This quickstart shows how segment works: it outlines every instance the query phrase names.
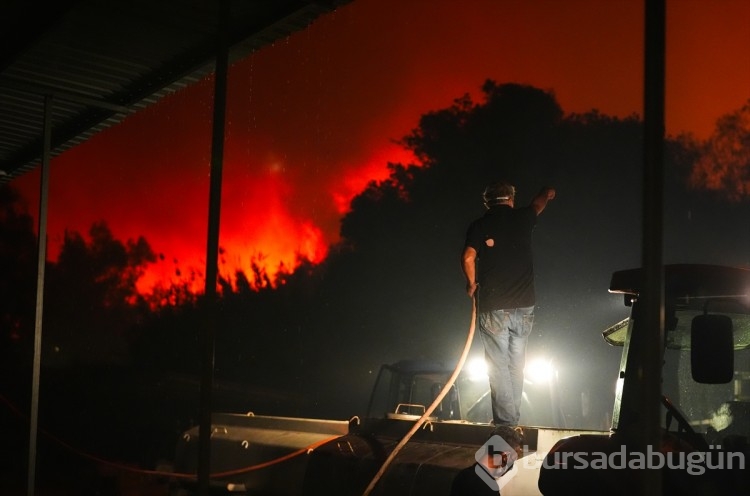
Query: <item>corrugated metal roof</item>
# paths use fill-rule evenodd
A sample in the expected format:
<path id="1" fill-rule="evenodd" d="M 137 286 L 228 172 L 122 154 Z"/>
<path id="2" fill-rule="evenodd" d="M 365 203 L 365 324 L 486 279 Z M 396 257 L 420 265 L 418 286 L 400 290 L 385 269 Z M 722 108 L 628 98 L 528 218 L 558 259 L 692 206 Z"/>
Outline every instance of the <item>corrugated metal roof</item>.
<path id="1" fill-rule="evenodd" d="M 213 70 L 219 0 L 59 0 L 50 4 L 26 0 L 9 0 L 0 5 L 0 167 L 0 185 L 36 167 L 42 154 L 42 132 L 45 95 L 51 95 L 54 101 L 52 117 L 52 154 L 56 155 L 86 140 L 94 134 L 121 121 L 127 114 L 147 107 L 169 93 L 198 81 Z M 318 17 L 352 0 L 230 0 L 229 38 L 231 47 L 230 62 L 307 26 Z"/>

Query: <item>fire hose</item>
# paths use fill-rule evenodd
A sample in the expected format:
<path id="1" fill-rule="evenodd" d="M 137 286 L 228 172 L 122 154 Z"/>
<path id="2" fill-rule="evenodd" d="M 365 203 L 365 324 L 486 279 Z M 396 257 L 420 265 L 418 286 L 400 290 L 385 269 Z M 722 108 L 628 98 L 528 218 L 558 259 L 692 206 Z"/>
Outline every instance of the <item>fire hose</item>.
<path id="1" fill-rule="evenodd" d="M 432 403 L 399 442 L 384 462 L 363 493 L 363 496 L 368 496 L 374 489 L 378 482 L 386 472 L 392 462 L 401 450 L 426 421 L 448 393 L 458 377 L 466 360 L 472 344 L 476 325 L 476 298 L 472 298 L 472 312 L 471 321 L 467 338 L 463 351 L 455 368 L 452 374 L 440 392 Z"/>
<path id="2" fill-rule="evenodd" d="M 45 429 L 39 429 L 42 434 L 65 449 L 81 458 L 122 472 L 133 473 L 149 476 L 177 479 L 197 480 L 197 473 L 182 473 L 165 470 L 152 470 L 140 468 L 114 461 L 108 460 L 80 449 L 56 436 Z M 307 453 L 324 444 L 336 438 L 338 436 L 331 436 L 277 458 L 250 466 L 218 472 L 210 473 L 210 479 L 221 479 L 254 471 L 278 464 Z M 28 420 L 26 415 L 11 401 L 0 393 L 0 403 L 4 403 L 14 415 L 18 416 L 22 420 Z"/>

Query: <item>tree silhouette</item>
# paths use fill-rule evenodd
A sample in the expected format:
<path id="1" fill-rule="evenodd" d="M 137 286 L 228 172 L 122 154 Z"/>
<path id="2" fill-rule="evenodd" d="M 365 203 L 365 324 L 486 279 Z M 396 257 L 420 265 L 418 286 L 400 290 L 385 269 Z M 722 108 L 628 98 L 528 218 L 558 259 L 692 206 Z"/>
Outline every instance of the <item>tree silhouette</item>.
<path id="1" fill-rule="evenodd" d="M 1 185 L 0 190 L 0 275 L 0 351 L 0 362 L 7 368 L 30 362 L 33 337 L 36 281 L 37 253 L 37 242 L 32 218 L 28 212 L 17 190 L 8 185 Z M 13 374 L 2 374 L 6 377 L 13 377 Z"/>
<path id="2" fill-rule="evenodd" d="M 127 349 L 128 333 L 148 309 L 146 303 L 136 288 L 137 279 L 142 276 L 148 264 L 157 259 L 144 237 L 124 243 L 114 238 L 106 222 L 97 222 L 90 228 L 88 241 L 76 232 L 66 232 L 58 260 L 49 266 L 45 297 L 45 354 L 43 358 L 50 362 L 93 363 L 116 363 L 128 360 Z"/>
<path id="3" fill-rule="evenodd" d="M 719 119 L 714 133 L 704 145 L 700 157 L 695 163 L 690 176 L 690 185 L 696 189 L 704 189 L 718 192 L 731 201 L 738 202 L 750 198 L 750 99 L 742 108 Z"/>
<path id="4" fill-rule="evenodd" d="M 593 283 L 605 290 L 610 271 L 631 260 L 622 260 L 624 235 L 637 250 L 640 191 L 641 134 L 637 118 L 617 119 L 594 113 L 564 117 L 552 94 L 521 85 L 499 85 L 489 81 L 483 86 L 485 102 L 475 104 L 465 96 L 447 110 L 429 113 L 420 120 L 420 126 L 403 140 L 424 163 L 424 167 L 393 165 L 390 180 L 372 185 L 352 202 L 351 212 L 343 219 L 341 232 L 345 243 L 355 248 L 359 260 L 368 258 L 352 273 L 373 275 L 367 286 L 380 289 L 383 294 L 398 292 L 403 299 L 437 298 L 436 308 L 447 308 L 463 288 L 457 259 L 467 224 L 483 211 L 480 194 L 487 182 L 506 177 L 518 186 L 518 204 L 529 201 L 539 188 L 549 183 L 558 189 L 559 197 L 540 222 L 537 234 L 537 252 L 541 270 L 547 270 L 565 281 L 555 288 L 558 292 L 572 294 L 567 283 L 574 279 L 587 286 L 581 291 L 588 292 Z M 582 272 L 600 276 L 600 281 L 575 276 Z M 467 311 L 453 323 L 460 330 Z M 404 309 L 406 316 L 416 311 L 412 306 Z M 539 276 L 554 281 L 540 270 Z M 572 230 L 570 219 L 577 219 Z M 565 258 L 565 264 L 555 262 Z"/>
<path id="5" fill-rule="evenodd" d="M 750 183 L 750 101 L 739 109 L 718 119 L 714 133 L 706 140 L 702 141 L 689 134 L 683 134 L 667 142 L 667 155 L 671 160 L 666 187 L 665 218 L 665 251 L 673 261 L 701 263 L 708 262 L 750 267 L 750 228 L 747 219 L 750 215 L 750 198 L 748 187 Z"/>

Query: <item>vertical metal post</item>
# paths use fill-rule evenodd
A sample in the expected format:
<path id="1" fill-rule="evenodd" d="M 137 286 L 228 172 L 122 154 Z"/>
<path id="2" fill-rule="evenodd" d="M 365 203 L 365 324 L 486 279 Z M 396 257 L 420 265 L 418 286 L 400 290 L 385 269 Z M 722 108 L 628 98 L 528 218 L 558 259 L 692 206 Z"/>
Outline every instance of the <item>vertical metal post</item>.
<path id="1" fill-rule="evenodd" d="M 43 144 L 41 171 L 38 240 L 38 257 L 35 320 L 35 326 L 31 399 L 27 492 L 28 496 L 33 496 L 35 492 L 37 446 L 40 377 L 41 369 L 41 353 L 45 270 L 46 258 L 47 220 L 51 137 L 53 98 L 47 94 L 44 101 Z"/>
<path id="2" fill-rule="evenodd" d="M 666 21 L 665 0 L 646 0 L 645 10 L 644 99 L 644 145 L 642 262 L 644 278 L 641 298 L 643 324 L 642 328 L 647 332 L 645 339 L 639 340 L 642 345 L 643 368 L 640 373 L 643 438 L 639 444 L 641 448 L 650 446 L 658 453 L 660 446 L 659 418 L 660 412 L 662 352 L 664 329 L 663 221 L 664 136 L 665 132 L 664 116 L 665 82 L 665 27 Z M 662 479 L 660 470 L 641 470 L 639 475 L 643 477 L 640 495 L 662 495 Z"/>
<path id="3" fill-rule="evenodd" d="M 202 361 L 200 400 L 198 479 L 199 494 L 208 496 L 210 489 L 211 431 L 212 427 L 212 400 L 214 373 L 214 356 L 217 313 L 216 304 L 217 297 L 219 236 L 224 140 L 228 62 L 229 0 L 222 0 L 219 5 L 219 11 L 217 27 L 217 52 L 216 59 L 210 180 L 208 226 L 205 287 L 205 318 L 200 341 Z"/>

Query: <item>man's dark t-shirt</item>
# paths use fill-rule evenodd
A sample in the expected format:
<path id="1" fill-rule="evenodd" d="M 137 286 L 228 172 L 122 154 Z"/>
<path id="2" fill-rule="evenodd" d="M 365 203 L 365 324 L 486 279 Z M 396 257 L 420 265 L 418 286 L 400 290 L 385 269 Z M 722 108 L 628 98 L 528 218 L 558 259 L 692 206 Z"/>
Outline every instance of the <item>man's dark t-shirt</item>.
<path id="1" fill-rule="evenodd" d="M 531 206 L 515 209 L 506 205 L 492 206 L 484 216 L 474 221 L 468 228 L 465 246 L 474 248 L 477 252 L 477 282 L 479 286 L 477 297 L 478 313 L 495 310 L 534 306 L 535 301 L 533 259 L 531 246 L 532 234 L 537 218 L 536 213 Z"/>

